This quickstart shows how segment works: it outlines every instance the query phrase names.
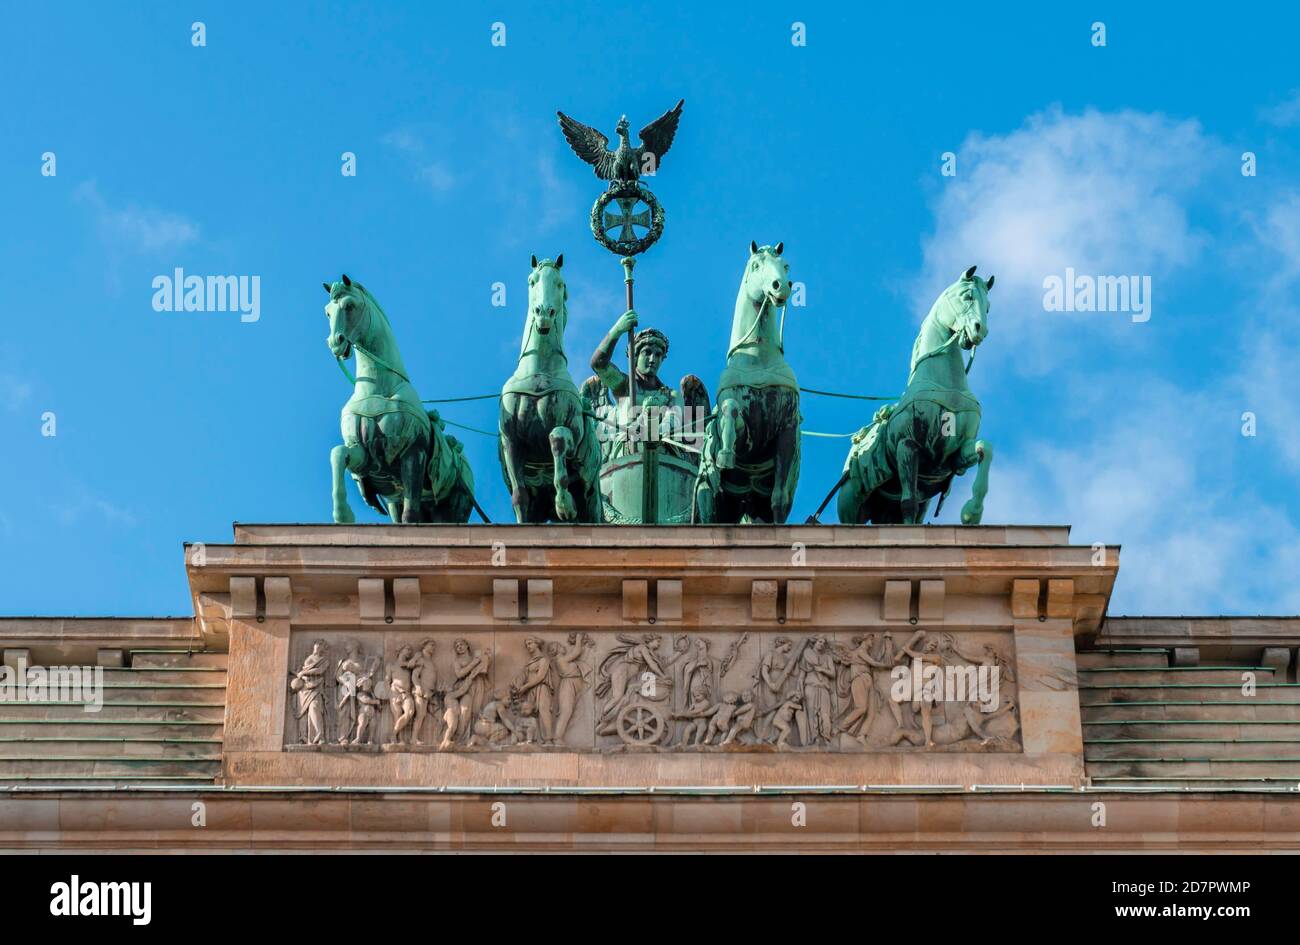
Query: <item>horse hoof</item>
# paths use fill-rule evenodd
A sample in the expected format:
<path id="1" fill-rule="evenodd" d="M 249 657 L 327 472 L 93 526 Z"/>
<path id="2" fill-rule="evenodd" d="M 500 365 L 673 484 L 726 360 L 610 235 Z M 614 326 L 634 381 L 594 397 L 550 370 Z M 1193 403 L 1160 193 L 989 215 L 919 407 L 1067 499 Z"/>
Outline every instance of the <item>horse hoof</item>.
<path id="1" fill-rule="evenodd" d="M 355 516 L 350 507 L 346 506 L 335 507 L 333 514 L 333 519 L 336 524 L 353 524 L 355 521 Z"/>
<path id="2" fill-rule="evenodd" d="M 571 497 L 565 491 L 557 494 L 555 506 L 558 518 L 562 521 L 574 521 L 577 517 L 577 512 L 576 507 Z"/>
<path id="3" fill-rule="evenodd" d="M 976 504 L 973 499 L 964 504 L 961 514 L 961 520 L 963 525 L 976 525 L 981 524 L 983 509 L 981 504 Z"/>
<path id="4" fill-rule="evenodd" d="M 718 452 L 716 460 L 717 467 L 721 469 L 731 469 L 736 467 L 736 457 L 734 451 L 726 450 Z"/>

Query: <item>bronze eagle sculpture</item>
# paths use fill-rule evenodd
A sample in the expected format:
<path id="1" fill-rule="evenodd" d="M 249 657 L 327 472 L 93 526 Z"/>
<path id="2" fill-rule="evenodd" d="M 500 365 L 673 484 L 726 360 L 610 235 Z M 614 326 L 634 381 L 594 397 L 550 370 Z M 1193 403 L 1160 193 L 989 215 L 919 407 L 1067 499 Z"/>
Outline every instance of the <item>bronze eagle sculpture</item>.
<path id="1" fill-rule="evenodd" d="M 621 116 L 615 130 L 620 142 L 617 150 L 609 150 L 607 137 L 595 129 L 585 125 L 557 110 L 559 123 L 567 141 L 576 155 L 593 166 L 596 176 L 602 180 L 629 182 L 638 180 L 643 170 L 653 173 L 672 143 L 685 99 L 640 131 L 641 146 L 633 148 L 630 143 L 627 116 Z M 648 154 L 651 162 L 647 168 L 646 159 Z"/>

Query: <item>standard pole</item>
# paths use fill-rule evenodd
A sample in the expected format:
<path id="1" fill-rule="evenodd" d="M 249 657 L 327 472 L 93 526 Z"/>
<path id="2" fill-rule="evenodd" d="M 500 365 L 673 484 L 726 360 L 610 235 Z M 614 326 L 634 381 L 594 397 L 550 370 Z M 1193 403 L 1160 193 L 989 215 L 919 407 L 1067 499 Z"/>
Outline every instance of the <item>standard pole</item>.
<path id="1" fill-rule="evenodd" d="M 636 403 L 634 338 L 636 329 L 635 323 L 629 328 L 627 339 L 628 365 L 628 395 L 629 411 L 627 415 L 630 419 Z M 625 271 L 626 309 L 631 311 L 634 307 L 633 270 L 636 261 L 634 257 L 629 256 L 621 258 L 621 263 Z"/>

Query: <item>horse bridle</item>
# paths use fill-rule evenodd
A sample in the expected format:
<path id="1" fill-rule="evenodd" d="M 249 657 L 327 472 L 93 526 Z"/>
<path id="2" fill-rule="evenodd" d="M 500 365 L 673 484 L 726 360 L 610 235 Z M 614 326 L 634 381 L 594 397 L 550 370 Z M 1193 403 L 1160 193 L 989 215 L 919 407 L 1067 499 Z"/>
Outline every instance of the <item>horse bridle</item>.
<path id="1" fill-rule="evenodd" d="M 914 374 L 916 368 L 923 361 L 931 357 L 944 353 L 956 341 L 960 338 L 964 330 L 964 325 L 958 322 L 952 329 L 949 338 L 938 346 L 917 359 L 910 374 Z M 968 376 L 974 361 L 978 344 L 973 344 L 971 348 L 971 355 L 965 366 L 964 371 Z M 962 315 L 966 312 L 963 308 Z"/>
<path id="2" fill-rule="evenodd" d="M 760 323 L 764 309 L 769 305 L 774 305 L 770 295 L 764 290 L 763 299 L 756 313 L 753 323 L 741 340 L 729 348 L 726 358 L 730 358 L 737 349 L 757 343 L 749 340 Z M 778 341 L 778 349 L 780 353 L 784 354 L 783 343 L 783 333 L 786 304 L 781 304 L 780 321 Z"/>
<path id="3" fill-rule="evenodd" d="M 345 333 L 340 332 L 351 348 L 364 354 L 381 367 L 391 372 L 410 384 L 409 378 L 402 372 L 398 370 L 377 354 L 354 340 Z M 335 355 L 336 360 L 341 371 L 351 384 L 356 385 L 359 380 L 347 369 L 344 356 Z M 363 301 L 365 311 L 367 329 L 374 318 L 374 314 L 369 303 Z"/>

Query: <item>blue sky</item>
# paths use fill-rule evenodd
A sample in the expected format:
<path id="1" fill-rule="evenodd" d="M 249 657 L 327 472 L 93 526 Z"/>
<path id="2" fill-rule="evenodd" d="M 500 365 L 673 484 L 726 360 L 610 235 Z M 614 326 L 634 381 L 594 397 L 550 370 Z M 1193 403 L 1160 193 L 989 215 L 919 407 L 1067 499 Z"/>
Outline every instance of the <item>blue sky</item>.
<path id="1" fill-rule="evenodd" d="M 694 371 L 714 390 L 749 241 L 783 242 L 808 304 L 787 314 L 786 352 L 805 386 L 891 395 L 902 389 L 913 336 L 936 293 L 971 263 L 997 276 L 989 332 L 970 379 L 984 406 L 983 435 L 996 445 L 986 521 L 1072 523 L 1076 541 L 1123 543 L 1123 565 L 1111 613 L 1283 613 L 1300 611 L 1300 412 L 1296 404 L 1300 262 L 1300 98 L 1292 48 L 1300 12 L 1181 4 L 926 5 L 927 16 L 901 5 L 641 4 L 613 17 L 605 4 L 456 4 L 73 4 L 11 5 L 0 134 L 0 197 L 7 329 L 0 338 L 0 496 L 0 612 L 11 614 L 187 614 L 181 542 L 228 540 L 231 521 L 328 521 L 329 455 L 347 388 L 326 348 L 321 282 L 346 272 L 371 288 L 394 322 L 405 361 L 423 398 L 495 392 L 516 360 L 529 256 L 565 253 L 572 315 L 566 342 L 577 375 L 622 304 L 619 263 L 592 240 L 585 221 L 601 185 L 568 150 L 553 119 L 557 107 L 608 132 L 623 111 L 637 129 L 684 97 L 682 127 L 652 186 L 669 212 L 665 237 L 638 263 L 637 310 L 672 337 L 666 377 Z M 151 280 L 179 266 L 193 274 L 259 275 L 262 317 L 153 311 Z M 1065 271 L 1152 278 L 1152 317 L 1043 311 L 1042 280 Z M 807 438 L 793 520 L 803 520 L 838 476 L 845 442 Z M 510 517 L 492 440 L 465 433 L 482 503 L 497 521 Z M 870 405 L 805 397 L 806 428 L 847 433 L 869 419 Z M 496 409 L 490 401 L 446 409 L 449 419 L 492 428 Z M 966 476 L 942 517 L 950 521 L 970 491 Z M 342 152 L 357 154 L 357 177 L 340 174 Z M 207 47 L 191 46 L 193 21 L 206 23 Z M 494 282 L 507 284 L 507 307 L 490 305 Z M 1242 152 L 1256 154 L 1257 176 L 1242 176 Z M 57 176 L 41 176 L 44 152 L 56 153 Z M 956 176 L 940 175 L 945 151 L 957 154 Z M 1106 46 L 1092 46 L 1093 22 L 1106 23 Z M 55 413 L 57 436 L 41 436 L 44 413 Z M 492 46 L 493 22 L 505 23 L 506 46 Z M 1255 414 L 1256 436 L 1242 436 L 1242 413 Z M 791 44 L 794 22 L 806 24 L 806 46 Z"/>

